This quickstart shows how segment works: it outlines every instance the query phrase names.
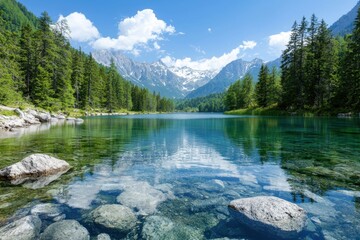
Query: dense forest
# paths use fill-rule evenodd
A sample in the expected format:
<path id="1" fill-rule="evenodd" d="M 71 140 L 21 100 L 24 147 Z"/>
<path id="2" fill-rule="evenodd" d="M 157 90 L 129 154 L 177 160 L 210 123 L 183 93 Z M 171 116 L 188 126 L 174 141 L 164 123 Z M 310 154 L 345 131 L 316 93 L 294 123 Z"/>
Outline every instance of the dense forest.
<path id="1" fill-rule="evenodd" d="M 66 110 L 74 108 L 88 110 L 102 109 L 111 112 L 119 110 L 146 111 L 158 111 L 162 112 L 173 111 L 174 105 L 172 100 L 160 97 L 160 95 L 134 85 L 122 78 L 118 73 L 113 63 L 108 67 L 98 64 L 91 55 L 71 47 L 69 41 L 69 29 L 65 20 L 54 24 L 46 12 L 42 13 L 41 17 L 37 18 L 26 10 L 24 6 L 14 0 L 1 1 L 0 10 L 0 104 L 20 105 L 24 103 L 30 103 L 38 107 L 52 111 Z"/>
<path id="2" fill-rule="evenodd" d="M 180 111 L 189 112 L 223 112 L 226 110 L 224 102 L 224 93 L 219 93 L 221 94 L 213 94 L 203 97 L 194 98 L 177 100 L 176 105 L 176 110 Z"/>
<path id="3" fill-rule="evenodd" d="M 359 9 L 352 34 L 342 37 L 333 37 L 324 21 L 319 21 L 314 14 L 309 23 L 304 17 L 300 23 L 294 22 L 289 43 L 283 52 L 282 56 L 281 75 L 274 69 L 269 70 L 266 66 L 262 66 L 259 76 L 259 80 L 254 88 L 251 76 L 247 75 L 230 86 L 225 95 L 225 105 L 228 110 L 256 107 L 269 107 L 273 106 L 281 109 L 294 112 L 299 111 L 310 111 L 316 113 L 334 113 L 338 111 L 347 111 L 360 112 L 360 9 Z"/>

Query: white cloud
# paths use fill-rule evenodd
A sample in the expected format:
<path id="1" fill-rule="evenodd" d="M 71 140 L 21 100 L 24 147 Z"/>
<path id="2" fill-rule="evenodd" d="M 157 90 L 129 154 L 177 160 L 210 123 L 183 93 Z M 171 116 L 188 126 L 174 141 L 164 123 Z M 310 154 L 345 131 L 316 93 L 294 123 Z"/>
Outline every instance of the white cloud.
<path id="1" fill-rule="evenodd" d="M 210 58 L 206 58 L 195 61 L 188 57 L 181 59 L 175 59 L 168 56 L 161 59 L 167 66 L 172 67 L 189 67 L 193 69 L 200 70 L 210 70 L 217 71 L 219 70 L 229 63 L 239 58 L 241 50 L 251 49 L 256 46 L 256 42 L 252 41 L 243 41 L 243 44 L 234 49 L 227 53 L 225 53 L 221 56 L 217 57 L 214 56 Z"/>
<path id="2" fill-rule="evenodd" d="M 210 32 L 211 34 L 212 30 L 211 28 L 210 28 L 208 28 L 208 32 Z"/>
<path id="3" fill-rule="evenodd" d="M 243 43 L 244 44 L 240 45 L 240 48 L 245 50 L 248 49 L 254 49 L 252 48 L 256 47 L 257 43 L 254 41 L 243 41 Z"/>
<path id="4" fill-rule="evenodd" d="M 268 43 L 271 49 L 274 51 L 281 53 L 281 51 L 285 49 L 287 44 L 288 44 L 289 38 L 290 40 L 291 31 L 287 31 L 289 32 L 280 32 L 280 33 L 269 36 L 269 40 Z"/>
<path id="5" fill-rule="evenodd" d="M 87 19 L 85 15 L 81 13 L 77 12 L 74 12 L 65 17 L 61 14 L 57 22 L 59 22 L 65 19 L 66 20 L 70 30 L 70 35 L 71 39 L 77 41 L 82 42 L 86 42 L 91 41 L 100 37 L 99 31 L 98 30 L 89 19 Z"/>
<path id="6" fill-rule="evenodd" d="M 148 46 L 148 43 L 152 42 L 155 49 L 160 49 L 160 45 L 156 42 L 162 40 L 163 40 L 163 34 L 171 34 L 175 33 L 175 28 L 172 26 L 167 24 L 162 20 L 158 19 L 152 9 L 145 9 L 141 11 L 138 11 L 136 15 L 132 17 L 126 18 L 118 24 L 119 33 L 117 38 L 103 37 L 98 39 L 92 43 L 92 47 L 96 49 L 109 49 L 129 51 L 136 54 L 140 53 L 139 46 Z"/>

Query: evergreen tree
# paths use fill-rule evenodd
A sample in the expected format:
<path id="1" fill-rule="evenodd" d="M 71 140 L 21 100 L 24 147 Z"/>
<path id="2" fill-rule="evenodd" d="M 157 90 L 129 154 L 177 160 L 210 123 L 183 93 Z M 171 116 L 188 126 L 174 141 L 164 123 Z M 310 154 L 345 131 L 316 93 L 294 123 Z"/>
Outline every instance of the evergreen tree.
<path id="1" fill-rule="evenodd" d="M 349 40 L 348 51 L 346 55 L 346 65 L 347 63 L 346 71 L 344 74 L 343 79 L 348 79 L 343 81 L 344 83 L 344 87 L 347 87 L 347 100 L 347 104 L 352 110 L 360 111 L 360 9 L 359 7 L 357 17 L 355 21 L 355 26 L 351 36 Z"/>
<path id="2" fill-rule="evenodd" d="M 262 65 L 260 69 L 258 81 L 256 85 L 255 94 L 257 104 L 261 107 L 267 107 L 269 104 L 268 93 L 269 95 L 269 71 L 267 66 L 266 65 Z"/>
<path id="3" fill-rule="evenodd" d="M 84 80 L 84 67 L 83 58 L 81 50 L 77 51 L 73 51 L 72 56 L 72 69 L 71 80 L 72 88 L 74 89 L 75 101 L 74 107 L 79 109 L 80 105 L 80 94 L 81 86 Z"/>
<path id="4" fill-rule="evenodd" d="M 20 101 L 21 97 L 19 91 L 21 86 L 20 81 L 20 74 L 19 67 L 16 60 L 17 46 L 7 39 L 11 39 L 15 36 L 4 29 L 4 22 L 0 18 L 0 87 L 0 104 L 9 104 L 14 103 Z"/>
<path id="5" fill-rule="evenodd" d="M 19 45 L 20 49 L 19 54 L 19 63 L 21 72 L 21 76 L 23 80 L 24 84 L 23 94 L 28 100 L 31 98 L 32 92 L 32 80 L 34 76 L 34 70 L 35 72 L 34 65 L 35 65 L 34 60 L 34 51 L 35 45 L 33 42 L 33 31 L 30 25 L 28 24 L 21 28 L 21 29 Z"/>

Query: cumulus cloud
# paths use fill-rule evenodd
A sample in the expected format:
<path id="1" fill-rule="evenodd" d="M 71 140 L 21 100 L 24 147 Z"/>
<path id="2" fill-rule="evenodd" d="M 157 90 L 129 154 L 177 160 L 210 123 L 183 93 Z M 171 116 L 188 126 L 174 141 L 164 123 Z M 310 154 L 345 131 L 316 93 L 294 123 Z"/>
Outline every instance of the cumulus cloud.
<path id="1" fill-rule="evenodd" d="M 240 45 L 240 48 L 245 50 L 248 49 L 254 49 L 252 48 L 256 47 L 257 43 L 254 41 L 243 41 L 243 43 L 244 44 Z"/>
<path id="2" fill-rule="evenodd" d="M 156 49 L 160 49 L 160 46 L 157 41 L 163 40 L 163 34 L 171 34 L 175 33 L 175 28 L 172 26 L 167 24 L 162 20 L 158 19 L 152 9 L 145 9 L 141 11 L 138 11 L 135 16 L 126 18 L 118 24 L 119 33 L 117 38 L 103 37 L 98 39 L 92 43 L 92 47 L 96 49 L 109 49 L 129 51 L 135 53 L 139 53 L 139 46 L 148 46 L 149 43 L 153 43 L 153 47 Z"/>
<path id="3" fill-rule="evenodd" d="M 287 44 L 288 44 L 289 38 L 290 40 L 291 31 L 287 31 L 289 32 L 280 32 L 280 33 L 269 36 L 268 41 L 269 39 L 268 43 L 270 47 L 273 51 L 277 51 L 277 52 L 281 53 L 281 51 L 285 49 Z"/>
<path id="4" fill-rule="evenodd" d="M 59 22 L 63 20 L 66 20 L 70 30 L 70 35 L 71 39 L 80 42 L 88 42 L 96 39 L 100 37 L 99 31 L 98 30 L 89 19 L 87 19 L 85 15 L 81 13 L 77 12 L 74 12 L 65 17 L 61 14 L 57 22 Z"/>
<path id="5" fill-rule="evenodd" d="M 161 59 L 167 66 L 172 67 L 189 67 L 193 69 L 200 70 L 210 70 L 217 71 L 219 70 L 229 63 L 239 58 L 241 50 L 251 49 L 256 46 L 256 42 L 252 41 L 244 41 L 241 45 L 234 49 L 229 52 L 217 57 L 215 56 L 210 58 L 206 58 L 195 61 L 188 57 L 181 59 L 175 59 L 169 56 L 167 56 Z"/>

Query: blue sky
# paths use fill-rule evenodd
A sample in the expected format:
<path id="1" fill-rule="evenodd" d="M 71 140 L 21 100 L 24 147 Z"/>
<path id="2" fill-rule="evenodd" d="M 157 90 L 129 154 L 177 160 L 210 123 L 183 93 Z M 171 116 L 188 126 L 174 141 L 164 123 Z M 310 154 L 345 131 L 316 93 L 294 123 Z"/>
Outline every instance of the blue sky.
<path id="1" fill-rule="evenodd" d="M 268 61 L 279 57 L 290 28 L 295 20 L 299 20 L 304 16 L 310 18 L 311 14 L 315 12 L 319 19 L 323 19 L 330 25 L 353 8 L 358 0 L 232 0 L 219 1 L 211 0 L 186 0 L 178 1 L 160 0 L 156 1 L 152 0 L 46 0 L 39 1 L 29 0 L 20 0 L 27 8 L 38 16 L 45 9 L 56 23 L 60 16 L 67 19 L 72 31 L 72 44 L 76 47 L 80 46 L 87 52 L 97 49 L 114 49 L 119 50 L 138 61 L 152 62 L 162 58 L 167 65 L 188 66 L 202 70 L 208 68 L 215 69 L 236 58 L 251 59 L 257 57 Z"/>

